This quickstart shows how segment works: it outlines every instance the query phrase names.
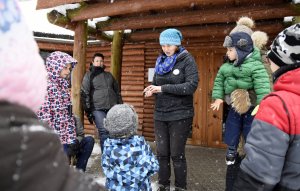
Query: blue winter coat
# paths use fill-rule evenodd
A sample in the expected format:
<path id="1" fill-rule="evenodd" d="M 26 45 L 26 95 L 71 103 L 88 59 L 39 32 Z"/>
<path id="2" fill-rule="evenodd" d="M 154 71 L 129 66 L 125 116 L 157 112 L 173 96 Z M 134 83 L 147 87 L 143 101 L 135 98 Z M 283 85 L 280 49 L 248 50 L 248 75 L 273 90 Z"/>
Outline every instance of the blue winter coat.
<path id="1" fill-rule="evenodd" d="M 112 191 L 151 191 L 150 177 L 158 171 L 159 167 L 158 162 L 151 149 L 143 137 L 135 135 L 129 138 L 125 138 L 115 139 L 108 138 L 104 143 L 104 148 L 102 156 L 102 165 L 103 171 L 106 176 L 106 188 Z"/>

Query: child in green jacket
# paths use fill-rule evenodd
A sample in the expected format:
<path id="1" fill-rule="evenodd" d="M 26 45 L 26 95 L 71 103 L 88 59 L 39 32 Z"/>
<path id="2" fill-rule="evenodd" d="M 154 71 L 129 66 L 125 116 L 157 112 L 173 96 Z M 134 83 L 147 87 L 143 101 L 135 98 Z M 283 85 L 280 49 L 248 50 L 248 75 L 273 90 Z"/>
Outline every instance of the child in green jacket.
<path id="1" fill-rule="evenodd" d="M 259 49 L 258 49 L 253 46 L 253 42 L 250 35 L 244 32 L 235 32 L 226 37 L 223 46 L 227 48 L 227 52 L 226 55 L 228 59 L 220 68 L 214 82 L 214 86 L 212 96 L 215 101 L 211 105 L 212 110 L 218 110 L 224 99 L 230 108 L 225 125 L 225 142 L 228 146 L 226 156 L 226 165 L 233 165 L 237 156 L 237 148 L 239 141 L 240 134 L 242 133 L 245 140 L 250 129 L 253 118 L 251 113 L 255 106 L 259 104 L 263 97 L 270 92 L 270 84 L 267 72 L 262 62 Z"/>

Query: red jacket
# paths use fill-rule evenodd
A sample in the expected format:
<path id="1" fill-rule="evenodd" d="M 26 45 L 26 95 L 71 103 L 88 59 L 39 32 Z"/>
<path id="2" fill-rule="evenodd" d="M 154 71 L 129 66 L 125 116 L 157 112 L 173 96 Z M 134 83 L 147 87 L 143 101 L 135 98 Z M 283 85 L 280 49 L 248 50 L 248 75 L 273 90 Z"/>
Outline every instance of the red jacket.
<path id="1" fill-rule="evenodd" d="M 274 85 L 274 91 L 261 102 L 259 110 L 253 122 L 251 130 L 247 138 L 247 141 L 245 147 L 246 156 L 241 165 L 241 170 L 235 183 L 234 190 L 242 191 L 243 190 L 259 190 L 263 191 L 272 190 L 300 190 L 300 104 L 300 68 L 292 70 L 280 76 Z"/>

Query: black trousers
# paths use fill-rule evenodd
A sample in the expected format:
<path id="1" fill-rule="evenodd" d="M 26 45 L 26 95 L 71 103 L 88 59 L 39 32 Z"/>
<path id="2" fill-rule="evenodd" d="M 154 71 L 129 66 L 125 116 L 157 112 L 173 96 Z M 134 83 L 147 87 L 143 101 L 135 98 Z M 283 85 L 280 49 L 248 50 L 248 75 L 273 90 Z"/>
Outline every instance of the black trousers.
<path id="1" fill-rule="evenodd" d="M 157 153 L 157 157 L 159 162 L 159 166 L 160 166 L 158 175 L 159 183 L 164 186 L 169 186 L 170 184 L 171 169 L 170 162 L 170 158 L 172 158 L 175 178 L 175 187 L 183 188 L 186 189 L 187 169 L 185 154 L 185 147 L 188 136 L 191 130 L 193 118 L 184 119 L 175 121 L 161 121 L 155 120 L 155 137 Z"/>

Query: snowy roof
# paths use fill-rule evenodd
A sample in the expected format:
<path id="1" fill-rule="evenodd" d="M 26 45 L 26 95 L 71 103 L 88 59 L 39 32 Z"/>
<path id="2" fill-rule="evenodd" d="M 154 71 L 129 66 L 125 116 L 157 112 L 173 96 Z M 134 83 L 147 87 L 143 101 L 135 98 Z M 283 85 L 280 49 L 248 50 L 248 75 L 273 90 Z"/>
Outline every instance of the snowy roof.
<path id="1" fill-rule="evenodd" d="M 48 21 L 47 17 L 47 13 L 51 11 L 53 9 L 48 9 L 36 10 L 36 6 L 37 0 L 20 0 L 19 3 L 20 8 L 23 14 L 30 29 L 35 32 L 40 32 L 44 33 L 57 34 L 70 35 L 74 36 L 74 31 L 69 30 L 52 24 Z"/>

